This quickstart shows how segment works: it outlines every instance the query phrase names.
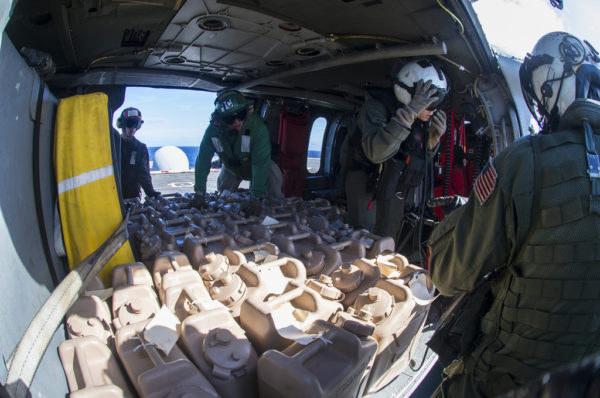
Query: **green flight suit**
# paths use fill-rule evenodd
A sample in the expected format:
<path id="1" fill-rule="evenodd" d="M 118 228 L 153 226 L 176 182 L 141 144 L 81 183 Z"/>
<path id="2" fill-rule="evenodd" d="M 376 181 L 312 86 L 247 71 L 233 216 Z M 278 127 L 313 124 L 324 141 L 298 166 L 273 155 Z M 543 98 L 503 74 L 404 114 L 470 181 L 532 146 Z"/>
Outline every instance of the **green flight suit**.
<path id="1" fill-rule="evenodd" d="M 207 129 L 201 142 L 198 155 L 195 164 L 195 191 L 206 192 L 206 179 L 210 171 L 211 162 L 214 152 L 218 154 L 226 169 L 240 179 L 251 181 L 250 188 L 252 196 L 261 197 L 266 193 L 271 160 L 271 146 L 268 128 L 260 116 L 253 114 L 249 114 L 246 121 L 239 132 L 234 130 L 228 130 L 211 123 Z"/>
<path id="2" fill-rule="evenodd" d="M 445 371 L 446 377 L 436 394 L 449 397 L 495 396 L 517 388 L 548 370 L 575 361 L 600 350 L 600 215 L 600 211 L 592 212 L 593 206 L 600 206 L 599 197 L 590 201 L 590 195 L 600 193 L 599 179 L 592 183 L 587 171 L 586 146 L 582 118 L 586 117 L 591 123 L 593 133 L 590 142 L 600 149 L 600 104 L 577 99 L 562 117 L 558 129 L 550 134 L 523 138 L 515 142 L 498 155 L 478 178 L 479 190 L 475 187 L 467 204 L 446 216 L 434 231 L 429 242 L 430 252 L 429 269 L 433 282 L 442 294 L 450 296 L 473 290 L 478 279 L 507 263 L 508 271 L 493 281 L 491 286 L 492 305 L 481 321 L 479 339 L 475 340 L 472 351 L 449 366 Z"/>

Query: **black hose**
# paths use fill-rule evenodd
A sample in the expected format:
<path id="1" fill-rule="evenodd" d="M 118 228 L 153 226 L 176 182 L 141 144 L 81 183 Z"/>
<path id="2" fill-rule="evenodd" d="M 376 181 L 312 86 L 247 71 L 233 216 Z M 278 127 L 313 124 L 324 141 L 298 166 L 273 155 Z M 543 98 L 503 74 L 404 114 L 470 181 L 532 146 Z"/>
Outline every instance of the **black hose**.
<path id="1" fill-rule="evenodd" d="M 423 225 L 423 221 L 426 199 L 430 193 L 428 187 L 430 173 L 430 168 L 428 156 L 428 148 L 426 144 L 425 153 L 425 174 L 422 186 L 422 195 L 419 214 L 418 225 L 417 245 L 419 253 L 419 257 L 420 265 L 423 266 L 424 264 L 423 258 L 422 235 Z"/>
<path id="2" fill-rule="evenodd" d="M 40 82 L 36 106 L 36 114 L 34 123 L 33 142 L 33 173 L 34 191 L 36 210 L 38 221 L 38 226 L 41 236 L 44 253 L 48 267 L 54 286 L 56 286 L 60 283 L 56 270 L 49 242 L 49 238 L 47 233 L 42 201 L 40 167 L 40 151 L 41 129 L 41 121 L 43 105 L 43 100 L 45 89 L 45 84 L 44 80 L 40 78 Z"/>
<path id="3" fill-rule="evenodd" d="M 412 361 L 409 362 L 409 366 L 412 371 L 417 372 L 421 369 L 424 363 L 427 356 L 429 350 L 429 346 L 427 346 L 425 351 L 423 355 L 420 363 L 417 367 L 413 367 Z"/>

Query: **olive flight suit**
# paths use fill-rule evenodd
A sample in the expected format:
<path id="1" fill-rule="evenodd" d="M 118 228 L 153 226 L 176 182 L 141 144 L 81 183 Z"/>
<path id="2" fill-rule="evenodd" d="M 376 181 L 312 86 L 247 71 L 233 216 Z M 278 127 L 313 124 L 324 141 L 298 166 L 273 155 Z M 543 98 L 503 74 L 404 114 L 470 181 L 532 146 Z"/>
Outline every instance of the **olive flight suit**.
<path id="1" fill-rule="evenodd" d="M 427 130 L 424 123 L 417 119 L 411 129 L 407 129 L 393 117 L 398 107 L 403 105 L 398 103 L 392 89 L 371 88 L 367 90 L 364 103 L 357 117 L 357 128 L 349 133 L 345 140 L 342 151 L 341 163 L 345 169 L 345 187 L 348 210 L 349 223 L 357 228 L 366 228 L 379 235 L 396 238 L 402 222 L 405 208 L 417 205 L 422 200 L 417 195 L 417 187 L 422 183 L 426 170 L 426 159 L 431 160 L 440 145 L 431 150 L 427 150 Z"/>
<path id="2" fill-rule="evenodd" d="M 250 189 L 252 196 L 261 197 L 266 193 L 282 198 L 281 187 L 281 172 L 271 159 L 271 144 L 268 129 L 264 121 L 260 116 L 250 113 L 240 131 L 230 130 L 211 122 L 205 133 L 200 145 L 199 152 L 195 164 L 195 191 L 205 192 L 207 177 L 210 171 L 211 162 L 214 152 L 218 154 L 224 166 L 219 177 L 219 190 L 232 189 L 231 181 L 236 180 L 238 185 L 241 180 L 251 180 Z"/>
<path id="3" fill-rule="evenodd" d="M 506 265 L 505 271 L 491 281 L 492 305 L 479 324 L 479 335 L 468 354 L 450 364 L 445 370 L 446 377 L 436 394 L 451 397 L 494 396 L 505 393 L 522 385 L 555 367 L 575 361 L 600 350 L 600 179 L 588 173 L 588 154 L 600 147 L 600 103 L 587 100 L 576 100 L 563 115 L 557 130 L 549 134 L 525 137 L 513 143 L 487 165 L 477 179 L 467 204 L 448 215 L 434 231 L 429 242 L 430 252 L 429 266 L 432 280 L 441 293 L 449 296 L 472 290 L 485 274 Z M 589 121 L 587 145 L 583 118 Z"/>

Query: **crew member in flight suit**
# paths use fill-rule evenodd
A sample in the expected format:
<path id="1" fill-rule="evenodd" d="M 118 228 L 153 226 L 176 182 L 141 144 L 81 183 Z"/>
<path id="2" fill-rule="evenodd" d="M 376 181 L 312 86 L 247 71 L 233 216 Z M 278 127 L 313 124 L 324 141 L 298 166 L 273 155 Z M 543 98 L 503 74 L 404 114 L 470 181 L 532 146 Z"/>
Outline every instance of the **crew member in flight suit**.
<path id="1" fill-rule="evenodd" d="M 357 128 L 349 133 L 343 145 L 341 162 L 345 169 L 345 190 L 348 209 L 348 222 L 356 228 L 366 228 L 381 236 L 390 236 L 396 239 L 400 229 L 405 209 L 414 208 L 421 202 L 419 187 L 424 180 L 428 164 L 439 148 L 439 140 L 446 130 L 446 114 L 438 108 L 448 91 L 448 84 L 444 73 L 429 61 L 422 59 L 407 63 L 399 69 L 393 89 L 369 88 L 365 96 L 365 101 L 357 116 Z"/>
<path id="2" fill-rule="evenodd" d="M 600 72 L 592 60 L 595 55 L 580 40 L 566 33 L 554 32 L 543 36 L 521 66 L 520 77 L 526 103 L 543 128 L 541 134 L 527 136 L 516 141 L 490 161 L 478 176 L 467 204 L 448 214 L 433 232 L 429 242 L 430 254 L 429 267 L 432 279 L 441 294 L 451 296 L 475 290 L 487 274 L 500 269 L 491 278 L 491 307 L 485 309 L 480 323 L 459 326 L 465 329 L 476 328 L 477 336 L 466 354 L 454 361 L 444 371 L 445 377 L 434 397 L 470 397 L 502 395 L 559 366 L 578 361 L 600 350 L 600 166 L 598 152 L 600 145 L 600 104 L 599 99 Z"/>
<path id="3" fill-rule="evenodd" d="M 145 144 L 141 142 L 134 137 L 135 133 L 140 129 L 143 122 L 141 113 L 139 109 L 130 107 L 123 110 L 121 115 L 117 120 L 117 126 L 121 131 L 121 183 L 122 195 L 124 199 L 133 199 L 140 197 L 141 187 L 148 197 L 160 196 L 160 192 L 154 190 L 149 168 L 149 157 L 148 150 Z"/>
<path id="4" fill-rule="evenodd" d="M 200 205 L 204 200 L 207 177 L 210 171 L 211 161 L 215 151 L 219 156 L 223 164 L 217 183 L 218 192 L 231 192 L 237 190 L 242 180 L 249 180 L 251 197 L 255 202 L 256 208 L 260 207 L 258 201 L 266 196 L 283 197 L 281 188 L 282 182 L 281 170 L 271 158 L 271 145 L 269 133 L 266 123 L 260 116 L 249 112 L 249 105 L 245 97 L 240 92 L 229 90 L 218 95 L 215 101 L 216 108 L 212 115 L 211 121 L 201 142 L 198 155 L 195 164 L 195 204 Z"/>

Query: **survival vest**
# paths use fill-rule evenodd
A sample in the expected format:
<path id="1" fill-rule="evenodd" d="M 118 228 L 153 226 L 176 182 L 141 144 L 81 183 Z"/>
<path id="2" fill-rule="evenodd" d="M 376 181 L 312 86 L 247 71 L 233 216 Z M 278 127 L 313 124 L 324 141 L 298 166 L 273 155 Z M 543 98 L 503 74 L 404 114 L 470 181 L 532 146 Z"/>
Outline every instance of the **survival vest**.
<path id="1" fill-rule="evenodd" d="M 511 264 L 511 272 L 496 285 L 492 307 L 481 322 L 481 329 L 486 339 L 471 354 L 475 372 L 486 375 L 494 369 L 508 370 L 521 383 L 557 366 L 576 361 L 600 350 L 600 235 L 600 217 L 592 212 L 590 205 L 591 194 L 590 179 L 585 162 L 585 138 L 580 131 L 562 131 L 540 137 L 540 180 L 540 215 L 531 227 L 535 230 L 524 243 L 523 249 Z M 511 384 L 506 384 L 503 389 L 516 388 Z M 595 134 L 596 148 L 599 140 Z"/>

